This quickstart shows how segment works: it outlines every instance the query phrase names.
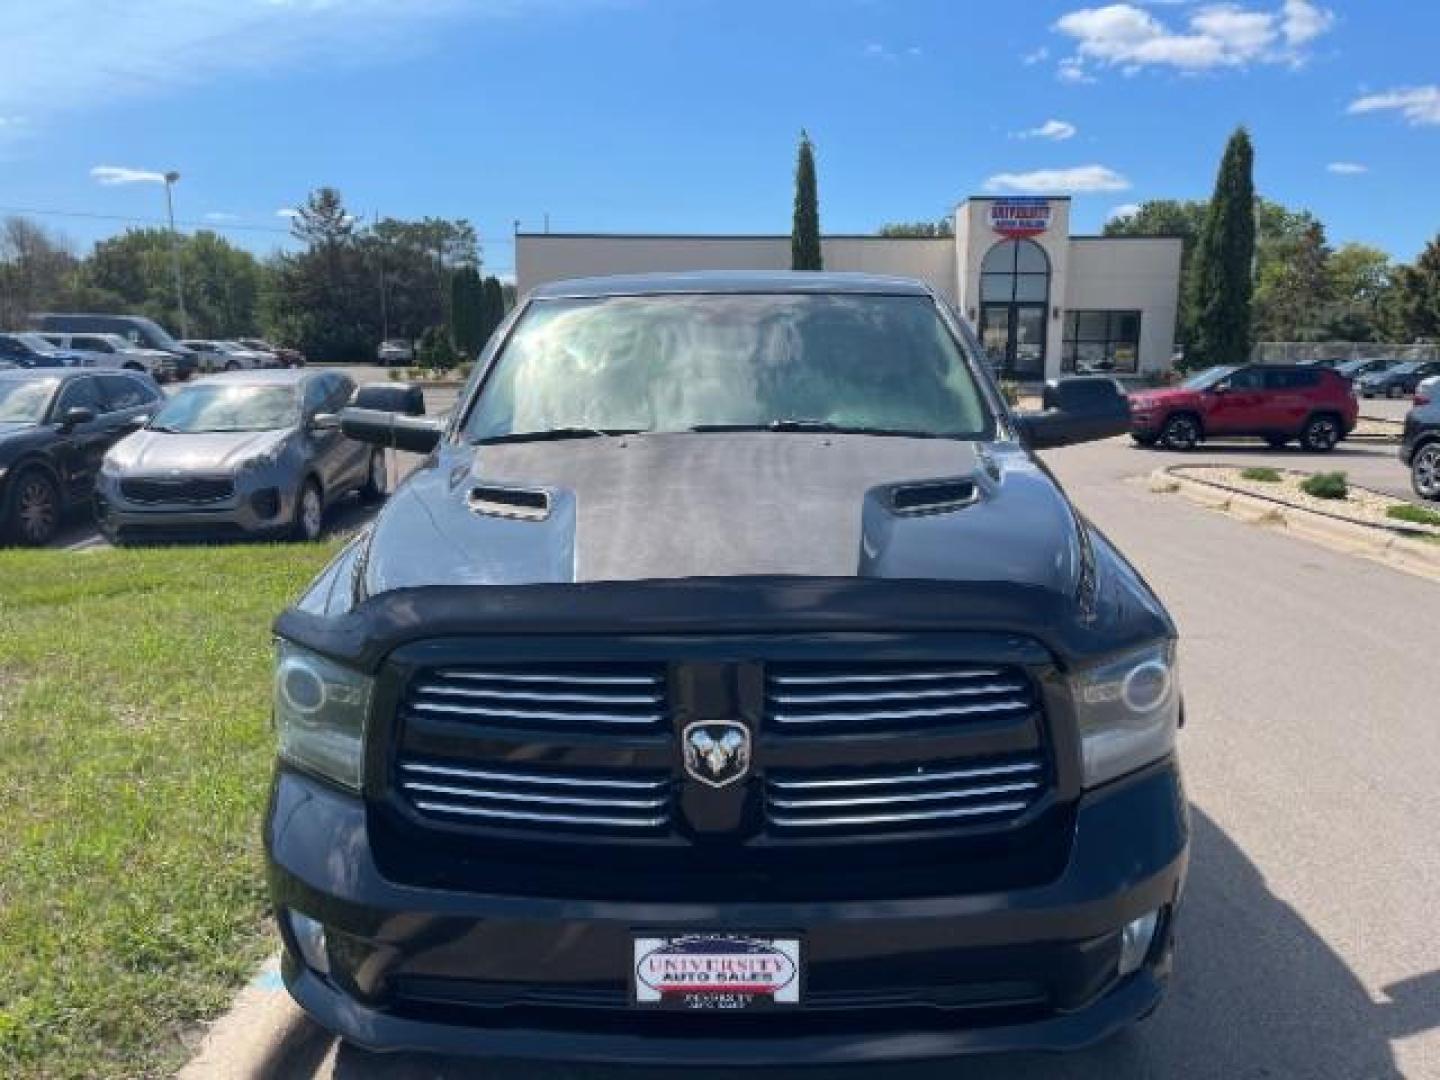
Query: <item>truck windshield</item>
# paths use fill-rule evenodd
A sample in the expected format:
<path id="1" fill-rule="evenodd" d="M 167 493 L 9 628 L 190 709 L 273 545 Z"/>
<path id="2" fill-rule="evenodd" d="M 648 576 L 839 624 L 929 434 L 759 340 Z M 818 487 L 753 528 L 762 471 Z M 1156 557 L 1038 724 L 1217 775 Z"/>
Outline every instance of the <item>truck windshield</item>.
<path id="1" fill-rule="evenodd" d="M 148 425 L 150 430 L 180 434 L 272 430 L 295 426 L 299 417 L 297 396 L 294 387 L 211 384 L 188 388 L 175 395 Z"/>
<path id="2" fill-rule="evenodd" d="M 531 304 L 488 376 L 465 428 L 471 441 L 564 432 L 671 431 L 718 428 L 782 431 L 833 430 L 977 438 L 988 435 L 992 421 L 959 346 L 929 298 L 918 295 L 786 294 L 686 294 L 535 301 Z"/>

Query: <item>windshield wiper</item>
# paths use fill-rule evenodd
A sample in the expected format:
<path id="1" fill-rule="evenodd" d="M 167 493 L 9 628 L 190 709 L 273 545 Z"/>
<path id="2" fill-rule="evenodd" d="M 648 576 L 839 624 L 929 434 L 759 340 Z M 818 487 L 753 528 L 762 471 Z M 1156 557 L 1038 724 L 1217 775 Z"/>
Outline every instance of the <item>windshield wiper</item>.
<path id="1" fill-rule="evenodd" d="M 525 432 L 517 432 L 493 436 L 472 440 L 472 445 L 487 445 L 535 441 L 556 441 L 573 439 L 598 438 L 636 434 L 641 433 L 644 429 L 631 428 L 627 429 L 618 428 L 606 429 L 572 426 Z"/>
<path id="2" fill-rule="evenodd" d="M 926 438 L 940 437 L 936 433 L 918 430 L 881 428 L 868 426 L 840 424 L 823 420 L 796 418 L 781 418 L 765 423 L 705 424 L 692 426 L 686 430 L 697 433 L 749 432 L 767 431 L 782 432 L 809 432 Z"/>

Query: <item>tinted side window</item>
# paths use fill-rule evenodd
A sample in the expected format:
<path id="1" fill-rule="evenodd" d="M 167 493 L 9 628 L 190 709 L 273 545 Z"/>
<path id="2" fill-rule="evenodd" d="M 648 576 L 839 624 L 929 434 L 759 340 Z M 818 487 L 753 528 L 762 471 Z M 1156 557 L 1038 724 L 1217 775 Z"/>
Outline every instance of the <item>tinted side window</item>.
<path id="1" fill-rule="evenodd" d="M 68 382 L 62 390 L 56 404 L 56 416 L 63 416 L 66 411 L 72 408 L 82 407 L 92 409 L 98 414 L 105 410 L 94 378 L 78 378 Z"/>
<path id="2" fill-rule="evenodd" d="M 24 351 L 18 343 L 4 337 L 0 337 L 0 356 L 16 357 L 25 355 Z"/>
<path id="3" fill-rule="evenodd" d="M 1265 384 L 1267 389 L 1274 390 L 1296 390 L 1310 388 L 1318 385 L 1320 379 L 1319 372 L 1315 371 L 1292 369 L 1278 369 L 1265 372 Z"/>
<path id="4" fill-rule="evenodd" d="M 1253 367 L 1236 371 L 1226 381 L 1231 390 L 1246 391 L 1261 389 L 1264 385 L 1264 379 L 1263 372 Z"/>
<path id="5" fill-rule="evenodd" d="M 116 411 L 134 408 L 152 403 L 157 399 L 157 394 L 138 379 L 115 375 L 98 376 L 101 389 L 106 405 L 106 411 Z"/>
<path id="6" fill-rule="evenodd" d="M 108 342 L 101 338 L 85 336 L 75 336 L 70 340 L 73 346 L 80 349 L 109 353 L 115 352 L 114 347 Z"/>

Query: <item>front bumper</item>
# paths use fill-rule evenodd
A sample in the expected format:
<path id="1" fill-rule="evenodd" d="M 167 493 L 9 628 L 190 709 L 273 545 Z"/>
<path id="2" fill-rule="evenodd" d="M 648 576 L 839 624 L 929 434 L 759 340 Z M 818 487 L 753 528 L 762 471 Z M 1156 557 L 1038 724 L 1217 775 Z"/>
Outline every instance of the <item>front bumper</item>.
<path id="1" fill-rule="evenodd" d="M 1041 886 L 985 893 L 884 899 L 731 903 L 586 900 L 588 868 L 576 867 L 574 896 L 521 896 L 412 886 L 387 879 L 377 867 L 362 801 L 283 767 L 275 778 L 265 832 L 271 886 L 286 946 L 284 977 L 293 996 L 318 1022 L 345 1039 L 372 1049 L 476 1054 L 497 1057 L 683 1066 L 882 1062 L 1012 1050 L 1072 1050 L 1098 1042 L 1156 1007 L 1169 971 L 1173 914 L 1181 893 L 1188 857 L 1188 812 L 1177 768 L 1169 760 L 1084 797 L 1078 805 L 1068 863 L 1055 879 Z M 803 939 L 807 1002 L 794 1010 L 741 1015 L 645 1012 L 628 1004 L 631 939 L 638 929 L 795 933 Z M 1138 972 L 1118 978 L 1119 930 L 1126 923 L 1157 908 L 1165 912 L 1155 942 Z M 293 910 L 326 924 L 330 972 L 322 975 L 304 965 L 284 914 Z"/>
<path id="2" fill-rule="evenodd" d="M 284 488 L 266 486 L 265 491 L 274 491 L 275 514 L 262 513 L 251 497 L 254 493 L 246 490 L 220 504 L 141 504 L 129 502 L 119 494 L 118 483 L 102 478 L 95 497 L 96 518 L 101 532 L 110 540 L 123 539 L 210 538 L 267 537 L 280 535 L 287 530 L 294 515 L 295 494 Z"/>

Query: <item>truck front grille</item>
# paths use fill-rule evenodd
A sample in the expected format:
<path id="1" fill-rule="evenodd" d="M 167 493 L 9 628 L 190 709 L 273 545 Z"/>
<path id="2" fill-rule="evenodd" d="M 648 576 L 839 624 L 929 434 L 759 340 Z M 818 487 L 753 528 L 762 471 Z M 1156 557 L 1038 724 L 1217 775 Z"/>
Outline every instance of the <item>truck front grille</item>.
<path id="1" fill-rule="evenodd" d="M 927 727 L 1021 716 L 1036 708 L 1030 680 L 1022 670 L 1008 665 L 879 663 L 875 664 L 796 662 L 769 665 L 766 680 L 766 715 L 777 729 L 845 732 L 889 728 Z"/>
<path id="2" fill-rule="evenodd" d="M 610 776 L 535 768 L 497 767 L 475 768 L 407 759 L 399 763 L 399 788 L 417 812 L 427 817 L 461 824 L 488 824 L 510 828 L 542 828 L 554 827 L 626 833 L 657 832 L 670 824 L 670 794 L 668 777 Z"/>
<path id="3" fill-rule="evenodd" d="M 613 729 L 640 730 L 657 728 L 665 718 L 664 668 L 660 665 L 616 663 L 583 665 L 469 666 L 443 668 L 425 672 L 411 684 L 408 708 L 413 714 L 483 725 L 568 730 Z"/>
<path id="4" fill-rule="evenodd" d="M 919 765 L 903 770 L 873 770 L 841 774 L 833 773 L 777 771 L 768 775 L 765 791 L 766 817 L 773 828 L 783 834 L 827 835 L 875 831 L 912 831 L 970 824 L 1000 824 L 1021 817 L 1044 794 L 1045 762 L 1038 756 L 986 763 L 939 763 Z"/>

